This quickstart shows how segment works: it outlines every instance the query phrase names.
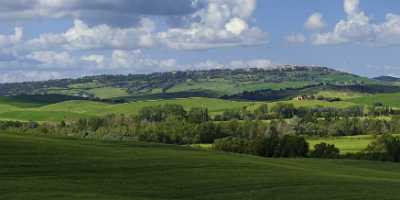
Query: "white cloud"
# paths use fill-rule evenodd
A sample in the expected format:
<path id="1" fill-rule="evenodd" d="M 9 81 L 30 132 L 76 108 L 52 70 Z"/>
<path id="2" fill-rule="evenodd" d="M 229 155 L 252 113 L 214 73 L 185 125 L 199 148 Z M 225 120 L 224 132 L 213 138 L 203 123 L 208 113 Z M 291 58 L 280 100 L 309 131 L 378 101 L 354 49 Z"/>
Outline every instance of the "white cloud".
<path id="1" fill-rule="evenodd" d="M 275 68 L 276 66 L 271 60 L 267 59 L 253 59 L 251 60 L 235 60 L 229 61 L 225 63 L 222 63 L 215 60 L 208 60 L 190 65 L 181 67 L 182 69 L 199 70 L 220 69 L 232 69 L 251 68 L 268 69 Z"/>
<path id="2" fill-rule="evenodd" d="M 103 67 L 105 64 L 105 56 L 103 55 L 99 55 L 94 54 L 90 55 L 84 56 L 81 57 L 81 61 L 94 63 L 95 64 L 100 67 Z"/>
<path id="3" fill-rule="evenodd" d="M 317 12 L 310 15 L 305 24 L 305 27 L 310 30 L 318 30 L 322 29 L 326 26 L 324 21 L 323 19 L 323 15 L 320 13 Z"/>
<path id="4" fill-rule="evenodd" d="M 0 35 L 0 47 L 5 47 L 12 46 L 20 42 L 22 38 L 23 34 L 23 29 L 19 27 L 16 27 L 14 30 L 14 34 L 10 35 Z"/>
<path id="5" fill-rule="evenodd" d="M 312 40 L 313 44 L 318 45 L 338 44 L 347 43 L 364 43 L 376 45 L 396 45 L 400 44 L 400 16 L 390 13 L 386 15 L 386 21 L 380 24 L 372 23 L 370 17 L 367 16 L 364 11 L 361 10 L 359 6 L 360 2 L 359 0 L 344 0 L 344 9 L 347 15 L 347 19 L 339 21 L 336 25 L 333 31 L 324 33 L 319 33 L 315 35 Z"/>
<path id="6" fill-rule="evenodd" d="M 243 20 L 238 18 L 234 18 L 228 22 L 225 26 L 225 29 L 230 32 L 236 35 L 240 35 L 242 32 L 248 28 L 248 24 Z"/>
<path id="7" fill-rule="evenodd" d="M 49 33 L 40 35 L 40 37 L 31 40 L 27 42 L 27 49 L 43 49 L 54 48 L 75 49 L 87 50 L 100 49 L 130 49 L 145 48 L 153 46 L 154 44 L 153 32 L 155 28 L 154 23 L 150 20 L 145 18 L 141 20 L 140 26 L 129 28 L 114 28 L 104 24 L 92 27 L 89 26 L 82 21 L 78 20 L 74 20 L 74 26 L 65 32 L 64 33 L 54 34 Z"/>
<path id="8" fill-rule="evenodd" d="M 136 26 L 125 28 L 117 28 L 105 24 L 93 26 L 91 26 L 80 20 L 75 20 L 73 27 L 62 33 L 46 33 L 41 35 L 37 38 L 32 39 L 21 49 L 38 50 L 58 49 L 77 50 L 90 50 L 107 49 L 132 50 L 145 48 L 165 46 L 169 48 L 183 50 L 190 50 L 216 48 L 238 46 L 247 46 L 265 44 L 267 41 L 267 33 L 256 27 L 250 25 L 249 22 L 256 6 L 256 0 L 202 0 L 207 2 L 206 6 L 191 15 L 186 16 L 186 25 L 182 27 L 167 27 L 166 30 L 157 32 L 157 24 L 153 21 L 147 18 L 141 18 L 140 22 Z"/>
<path id="9" fill-rule="evenodd" d="M 183 17 L 193 13 L 202 7 L 202 1 L 196 0 L 115 0 L 111 1 L 103 0 L 91 0 L 89 1 L 79 0 L 0 0 L 1 9 L 0 16 L 0 20 L 10 20 L 15 21 L 24 20 L 41 19 L 56 18 L 81 19 L 90 25 L 101 24 L 108 24 L 112 26 L 130 26 L 135 25 L 140 16 L 160 16 L 166 18 L 170 18 Z"/>
<path id="10" fill-rule="evenodd" d="M 303 34 L 299 33 L 295 33 L 297 34 L 292 34 L 286 37 L 286 41 L 291 44 L 300 44 L 305 43 L 307 39 L 306 38 Z"/>
<path id="11" fill-rule="evenodd" d="M 38 51 L 27 55 L 26 58 L 29 59 L 40 62 L 42 64 L 41 65 L 54 67 L 54 68 L 58 67 L 62 67 L 74 65 L 76 63 L 74 58 L 67 52 L 61 52 L 43 51 Z"/>
<path id="12" fill-rule="evenodd" d="M 177 62 L 173 59 L 168 59 L 160 60 L 146 57 L 140 50 L 128 51 L 119 50 L 115 50 L 112 54 L 111 58 L 108 65 L 110 69 L 111 68 L 127 69 L 132 70 L 136 73 L 145 73 L 163 71 L 168 71 L 172 70 L 177 66 Z"/>
<path id="13" fill-rule="evenodd" d="M 49 71 L 34 71 L 22 70 L 19 70 L 15 71 L 9 71 L 0 73 L 0 83 L 18 82 L 33 81 L 41 81 L 53 79 L 58 79 L 66 77 L 59 72 Z"/>
<path id="14" fill-rule="evenodd" d="M 191 21 L 187 27 L 173 28 L 158 34 L 160 42 L 170 48 L 177 49 L 190 50 L 236 46 L 257 45 L 263 44 L 267 42 L 267 34 L 258 28 L 249 25 L 249 20 L 255 9 L 256 4 L 256 0 L 208 0 L 207 6 L 193 14 L 190 18 Z"/>
<path id="15" fill-rule="evenodd" d="M 358 14 L 360 12 L 359 8 L 360 2 L 359 0 L 345 0 L 344 3 L 344 9 L 347 14 L 350 15 Z"/>

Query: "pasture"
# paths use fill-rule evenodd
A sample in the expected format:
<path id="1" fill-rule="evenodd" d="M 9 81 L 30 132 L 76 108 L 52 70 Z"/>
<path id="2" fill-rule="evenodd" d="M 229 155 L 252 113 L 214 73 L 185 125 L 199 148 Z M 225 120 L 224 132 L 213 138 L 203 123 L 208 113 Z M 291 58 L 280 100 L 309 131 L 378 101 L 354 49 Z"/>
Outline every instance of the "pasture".
<path id="1" fill-rule="evenodd" d="M 363 135 L 361 136 L 348 136 L 329 138 L 308 139 L 307 141 L 309 142 L 311 148 L 315 147 L 313 146 L 315 145 L 323 142 L 328 144 L 332 144 L 336 146 L 336 147 L 340 149 L 341 154 L 350 153 L 356 153 L 361 151 L 367 148 L 367 146 L 373 142 L 375 138 L 373 135 Z"/>
<path id="2" fill-rule="evenodd" d="M 136 101 L 120 104 L 113 104 L 83 100 L 64 101 L 59 103 L 49 103 L 39 106 L 35 103 L 29 104 L 27 102 L 17 103 L 10 103 L 7 101 L 0 102 L 0 119 L 7 120 L 38 121 L 57 121 L 75 119 L 80 117 L 101 116 L 114 113 L 132 115 L 137 114 L 143 107 L 167 104 L 177 104 L 181 105 L 188 110 L 194 107 L 203 107 L 208 108 L 210 115 L 221 114 L 224 110 L 231 109 L 241 109 L 245 107 L 250 110 L 253 110 L 262 104 L 268 103 L 270 108 L 278 102 L 261 102 L 239 101 L 234 101 L 210 98 L 196 97 L 192 98 L 166 99 L 140 101 Z M 293 103 L 297 107 L 313 107 L 317 106 L 328 107 L 346 108 L 355 105 L 354 103 L 341 101 L 342 102 L 330 102 L 314 100 L 299 101 L 295 100 L 289 101 L 280 101 L 284 103 Z"/>
<path id="3" fill-rule="evenodd" d="M 400 97 L 400 93 L 390 93 L 386 94 L 381 94 L 365 96 L 357 98 L 346 100 L 349 102 L 355 103 L 358 104 L 369 105 L 371 106 L 375 104 L 376 103 L 382 103 L 385 105 L 393 107 L 400 107 L 400 100 L 399 102 Z"/>
<path id="4" fill-rule="evenodd" d="M 269 159 L 245 155 L 213 152 L 198 150 L 187 147 L 120 142 L 106 142 L 86 140 L 52 138 L 5 134 L 0 133 L 0 186 L 0 199 L 29 200 L 63 199 L 102 200 L 116 199 L 120 200 L 137 199 L 227 199 L 314 200 L 322 199 L 327 200 L 356 200 L 397 199 L 400 194 L 400 165 L 393 163 L 370 162 L 365 161 L 297 159 Z"/>

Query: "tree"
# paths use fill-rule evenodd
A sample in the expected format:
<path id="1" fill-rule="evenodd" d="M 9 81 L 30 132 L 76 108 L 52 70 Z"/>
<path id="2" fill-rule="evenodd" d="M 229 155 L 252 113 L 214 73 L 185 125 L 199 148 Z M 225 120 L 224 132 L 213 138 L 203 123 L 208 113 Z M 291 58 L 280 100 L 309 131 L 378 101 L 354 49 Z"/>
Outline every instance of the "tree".
<path id="1" fill-rule="evenodd" d="M 207 108 L 191 108 L 188 114 L 188 118 L 187 116 L 188 122 L 193 123 L 199 124 L 202 123 L 209 121 L 209 117 L 208 110 Z"/>
<path id="2" fill-rule="evenodd" d="M 268 117 L 269 109 L 268 104 L 263 104 L 261 105 L 254 111 L 256 119 L 260 120 L 264 120 L 268 119 Z"/>
<path id="3" fill-rule="evenodd" d="M 277 103 L 272 109 L 272 111 L 278 114 L 280 118 L 291 118 L 295 115 L 296 111 L 296 110 L 293 104 L 283 103 Z"/>

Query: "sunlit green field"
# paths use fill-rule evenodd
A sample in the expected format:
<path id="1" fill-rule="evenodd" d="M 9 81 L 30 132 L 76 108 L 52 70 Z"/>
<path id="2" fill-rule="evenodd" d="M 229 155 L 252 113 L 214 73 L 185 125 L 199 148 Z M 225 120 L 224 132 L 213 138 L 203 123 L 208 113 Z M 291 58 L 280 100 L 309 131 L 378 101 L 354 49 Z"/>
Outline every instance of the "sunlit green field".
<path id="1" fill-rule="evenodd" d="M 310 147 L 312 147 L 317 144 L 324 142 L 326 143 L 335 145 L 336 147 L 340 149 L 341 153 L 354 153 L 359 152 L 366 149 L 369 144 L 374 141 L 375 137 L 372 135 L 364 135 L 362 136 L 349 136 L 332 138 L 312 139 L 310 139 L 306 140 L 310 143 Z"/>
<path id="2" fill-rule="evenodd" d="M 98 102 L 82 100 L 68 101 L 40 106 L 34 105 L 33 104 L 29 108 L 27 103 L 20 107 L 17 103 L 11 104 L 6 103 L 8 102 L 0 103 L 0 119 L 31 121 L 59 121 L 65 119 L 75 119 L 80 117 L 101 116 L 114 113 L 132 115 L 137 114 L 143 107 L 167 104 L 177 104 L 181 105 L 188 110 L 194 107 L 207 107 L 211 115 L 221 114 L 224 110 L 231 109 L 241 109 L 245 107 L 250 110 L 253 110 L 262 104 L 267 103 L 272 107 L 278 102 L 261 102 L 236 101 L 208 98 L 195 97 L 193 98 L 170 99 L 166 100 L 155 100 L 139 101 L 121 104 L 113 104 Z M 281 101 L 284 103 L 292 103 L 297 107 L 313 107 L 317 106 L 330 107 L 345 108 L 356 104 L 349 102 L 331 102 L 312 100 L 302 101 L 293 100 L 289 101 Z"/>
<path id="3" fill-rule="evenodd" d="M 348 100 L 349 102 L 358 103 L 356 104 L 372 105 L 376 103 L 382 103 L 385 105 L 395 107 L 400 107 L 400 93 L 391 93 L 389 94 L 382 94 L 366 96 L 361 97 Z"/>
<path id="4" fill-rule="evenodd" d="M 186 147 L 132 143 L 91 141 L 87 140 L 45 138 L 29 136 L 18 136 L 7 134 L 0 134 L 0 199 L 9 200 L 45 200 L 49 199 L 74 200 L 108 200 L 112 199 L 123 200 L 137 199 L 141 200 L 192 199 L 219 199 L 240 200 L 245 199 L 294 200 L 374 200 L 378 199 L 395 200 L 400 196 L 400 165 L 392 163 L 342 160 L 286 159 L 269 159 L 251 156 L 197 150 Z"/>
<path id="5" fill-rule="evenodd" d="M 88 91 L 93 94 L 97 97 L 104 99 L 108 99 L 111 98 L 127 96 L 128 94 L 128 93 L 125 89 L 117 88 L 107 87 L 104 87 L 100 88 L 95 88 Z"/>
<path id="6" fill-rule="evenodd" d="M 351 153 L 355 153 L 360 152 L 366 149 L 370 143 L 371 144 L 374 141 L 376 137 L 372 135 L 363 135 L 359 136 L 345 136 L 341 137 L 321 138 L 308 138 L 307 141 L 310 146 L 311 151 L 315 145 L 323 142 L 328 144 L 332 144 L 336 146 L 336 147 L 340 149 L 341 154 Z M 209 150 L 213 148 L 211 144 L 195 144 L 190 146 L 192 146 L 192 147 Z M 395 135 L 398 136 L 400 135 Z"/>

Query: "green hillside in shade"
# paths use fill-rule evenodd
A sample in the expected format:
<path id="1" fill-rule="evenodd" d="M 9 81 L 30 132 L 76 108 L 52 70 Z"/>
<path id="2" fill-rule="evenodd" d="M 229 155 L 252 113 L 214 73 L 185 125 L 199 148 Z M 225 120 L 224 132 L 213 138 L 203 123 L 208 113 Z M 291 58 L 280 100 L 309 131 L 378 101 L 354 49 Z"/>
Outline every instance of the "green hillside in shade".
<path id="1" fill-rule="evenodd" d="M 211 152 L 176 146 L 143 144 L 139 143 L 102 142 L 85 140 L 46 138 L 5 134 L 0 134 L 0 186 L 0 199 L 26 200 L 24 199 L 37 200 L 57 199 L 66 200 L 108 200 L 112 199 L 125 200 L 136 199 L 140 200 L 193 199 L 237 200 L 246 199 L 261 200 L 265 199 L 274 200 L 356 200 L 397 199 L 400 195 L 400 164 L 362 161 L 333 160 L 295 159 L 269 159 L 244 155 Z"/>

